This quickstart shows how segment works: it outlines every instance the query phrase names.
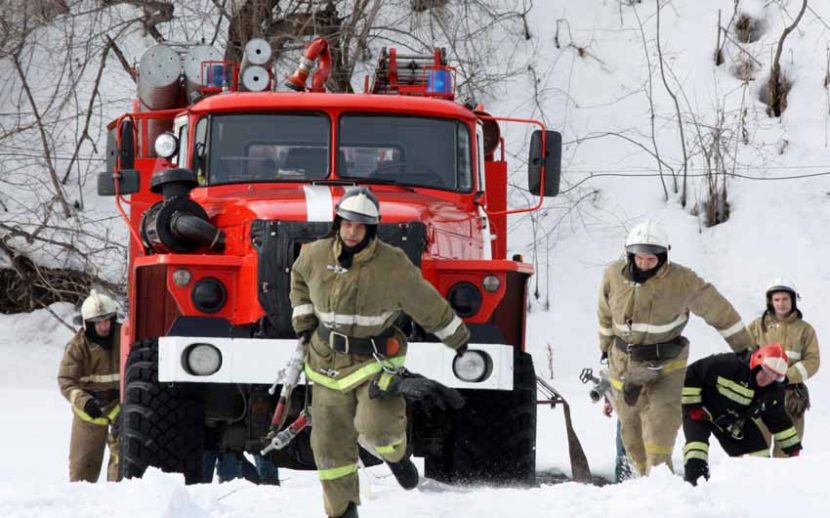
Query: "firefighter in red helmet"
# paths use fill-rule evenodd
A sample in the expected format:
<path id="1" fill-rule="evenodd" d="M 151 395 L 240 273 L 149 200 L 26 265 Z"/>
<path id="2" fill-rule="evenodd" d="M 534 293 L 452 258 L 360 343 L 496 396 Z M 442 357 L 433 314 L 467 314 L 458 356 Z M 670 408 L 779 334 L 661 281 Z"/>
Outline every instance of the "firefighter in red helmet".
<path id="1" fill-rule="evenodd" d="M 687 369 L 683 391 L 683 426 L 686 442 L 684 449 L 685 480 L 695 486 L 701 477 L 709 478 L 708 456 L 710 435 L 714 435 L 729 456 L 747 455 L 769 457 L 769 444 L 755 420 L 759 418 L 770 431 L 786 456 L 797 456 L 802 447 L 798 434 L 784 408 L 784 382 L 787 370 L 787 357 L 784 349 L 778 342 L 763 346 L 752 353 L 747 361 L 743 355 L 728 353 L 710 356 L 694 362 Z"/>

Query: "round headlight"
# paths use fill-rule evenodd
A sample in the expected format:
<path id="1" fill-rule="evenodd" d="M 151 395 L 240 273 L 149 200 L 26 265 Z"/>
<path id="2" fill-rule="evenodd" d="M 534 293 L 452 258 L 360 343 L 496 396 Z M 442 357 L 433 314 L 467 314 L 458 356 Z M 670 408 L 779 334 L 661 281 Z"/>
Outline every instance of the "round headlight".
<path id="1" fill-rule="evenodd" d="M 183 352 L 183 364 L 186 371 L 192 375 L 203 376 L 207 376 L 213 374 L 219 370 L 222 364 L 222 359 L 221 352 L 213 345 L 201 343 L 191 345 Z"/>
<path id="2" fill-rule="evenodd" d="M 154 149 L 157 156 L 168 159 L 176 154 L 178 147 L 178 140 L 171 132 L 166 132 L 159 135 L 154 142 Z"/>
<path id="3" fill-rule="evenodd" d="M 492 293 L 498 291 L 501 283 L 499 277 L 493 274 L 489 274 L 483 278 L 482 283 L 483 288 L 487 291 Z"/>
<path id="4" fill-rule="evenodd" d="M 200 279 L 192 289 L 191 299 L 195 307 L 199 310 L 205 313 L 213 313 L 220 310 L 224 305 L 226 301 L 226 289 L 222 282 L 215 278 L 211 277 Z"/>
<path id="5" fill-rule="evenodd" d="M 453 371 L 456 377 L 466 382 L 480 382 L 489 377 L 492 371 L 492 361 L 489 355 L 485 352 L 476 350 L 474 351 L 469 350 L 461 356 L 456 356 L 453 362 Z"/>
<path id="6" fill-rule="evenodd" d="M 172 279 L 177 286 L 182 287 L 186 286 L 190 282 L 191 278 L 191 272 L 186 269 L 182 268 L 174 271 L 172 275 Z"/>
<path id="7" fill-rule="evenodd" d="M 474 285 L 468 282 L 463 282 L 455 285 L 450 289 L 448 296 L 448 300 L 453 308 L 460 317 L 465 318 L 476 314 L 481 307 L 482 299 L 480 292 Z"/>

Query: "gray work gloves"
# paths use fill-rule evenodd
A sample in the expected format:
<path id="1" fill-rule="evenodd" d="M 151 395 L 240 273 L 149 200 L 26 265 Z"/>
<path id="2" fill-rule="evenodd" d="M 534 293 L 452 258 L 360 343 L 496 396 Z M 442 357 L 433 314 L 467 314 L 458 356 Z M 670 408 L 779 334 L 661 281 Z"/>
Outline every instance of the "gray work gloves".
<path id="1" fill-rule="evenodd" d="M 806 385 L 801 383 L 787 385 L 785 388 L 785 400 L 784 404 L 787 412 L 792 418 L 797 419 L 801 417 L 810 407 L 809 393 Z"/>
<path id="2" fill-rule="evenodd" d="M 659 371 L 638 365 L 630 366 L 625 376 L 622 390 L 624 402 L 630 406 L 635 406 L 643 386 L 651 383 L 656 380 L 659 375 Z"/>

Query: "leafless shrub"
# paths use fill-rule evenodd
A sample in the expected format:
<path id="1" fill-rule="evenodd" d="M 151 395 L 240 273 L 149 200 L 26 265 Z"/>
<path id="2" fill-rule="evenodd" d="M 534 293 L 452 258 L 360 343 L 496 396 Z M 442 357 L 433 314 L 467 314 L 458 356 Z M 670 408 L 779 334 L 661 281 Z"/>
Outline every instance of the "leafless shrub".
<path id="1" fill-rule="evenodd" d="M 763 35 L 765 31 L 765 26 L 764 22 L 745 13 L 741 13 L 737 18 L 733 26 L 735 35 L 738 40 L 743 43 L 751 43 L 759 40 Z"/>
<path id="2" fill-rule="evenodd" d="M 807 0 L 803 0 L 802 6 L 798 14 L 791 25 L 785 28 L 780 37 L 772 64 L 765 97 L 768 108 L 766 113 L 771 117 L 780 117 L 787 105 L 787 96 L 791 88 L 791 84 L 781 70 L 780 61 L 785 40 L 790 33 L 796 28 L 802 18 L 807 7 Z"/>

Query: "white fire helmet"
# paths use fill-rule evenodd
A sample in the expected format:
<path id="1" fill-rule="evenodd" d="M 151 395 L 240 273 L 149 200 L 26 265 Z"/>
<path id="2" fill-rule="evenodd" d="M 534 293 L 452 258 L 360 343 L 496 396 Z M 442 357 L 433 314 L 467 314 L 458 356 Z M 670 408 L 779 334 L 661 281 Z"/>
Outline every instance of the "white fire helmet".
<path id="1" fill-rule="evenodd" d="M 629 233 L 625 243 L 626 252 L 634 254 L 659 254 L 668 252 L 670 248 L 666 234 L 660 225 L 656 222 L 650 219 L 642 222 L 634 226 Z"/>
<path id="2" fill-rule="evenodd" d="M 345 220 L 368 225 L 377 225 L 380 220 L 380 211 L 379 202 L 371 190 L 365 187 L 357 187 L 346 192 L 337 205 L 335 211 L 338 216 Z"/>
<path id="3" fill-rule="evenodd" d="M 771 283 L 769 283 L 766 289 L 766 296 L 769 301 L 772 294 L 776 292 L 786 292 L 790 293 L 793 302 L 801 298 L 794 283 L 787 279 L 778 277 L 774 279 Z"/>
<path id="4" fill-rule="evenodd" d="M 100 294 L 96 290 L 92 289 L 90 294 L 84 301 L 81 307 L 81 314 L 85 330 L 87 322 L 94 322 L 114 317 L 117 313 L 118 309 L 117 303 L 110 297 L 104 294 Z"/>

